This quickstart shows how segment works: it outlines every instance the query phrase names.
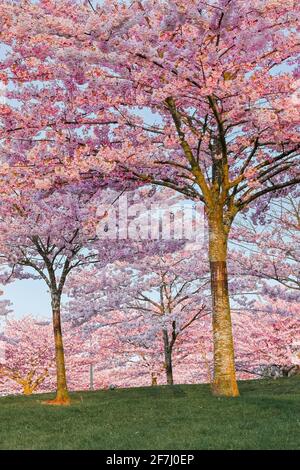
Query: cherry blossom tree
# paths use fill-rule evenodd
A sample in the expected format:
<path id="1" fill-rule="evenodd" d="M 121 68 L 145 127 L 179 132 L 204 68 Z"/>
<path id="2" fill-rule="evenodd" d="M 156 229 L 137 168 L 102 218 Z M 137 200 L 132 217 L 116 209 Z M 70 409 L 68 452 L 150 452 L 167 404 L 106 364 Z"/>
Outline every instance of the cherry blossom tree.
<path id="1" fill-rule="evenodd" d="M 66 363 L 69 389 L 74 391 L 115 387 L 139 387 L 166 383 L 166 376 L 164 364 L 164 347 L 161 333 L 153 337 L 153 329 L 140 320 L 140 312 L 126 312 L 114 311 L 106 318 L 101 314 L 78 326 L 74 326 L 69 322 L 63 322 L 63 327 Z M 247 379 L 300 373 L 300 333 L 299 308 L 295 306 L 299 316 L 290 314 L 283 317 L 281 310 L 282 306 L 279 300 L 277 313 L 268 311 L 268 303 L 261 303 L 255 312 L 233 312 L 233 323 L 236 346 L 237 378 Z M 56 376 L 55 367 L 55 353 L 52 337 L 51 322 L 30 317 L 9 320 L 0 338 L 1 363 L 0 386 L 0 394 L 51 392 L 55 389 Z M 179 334 L 173 353 L 175 383 L 187 383 L 212 382 L 213 357 L 212 327 L 209 315 L 204 315 Z"/>
<path id="2" fill-rule="evenodd" d="M 109 252 L 105 250 L 105 243 L 101 244 L 102 254 L 96 253 L 91 248 L 91 242 L 95 237 L 95 228 L 97 223 L 96 210 L 96 204 L 91 194 L 84 193 L 82 189 L 78 191 L 46 194 L 41 192 L 32 194 L 24 193 L 7 198 L 1 205 L 1 257 L 4 270 L 2 277 L 3 281 L 9 282 L 17 278 L 22 279 L 30 278 L 43 280 L 49 289 L 51 300 L 55 346 L 57 375 L 57 396 L 54 403 L 69 403 L 67 388 L 61 320 L 61 300 L 65 283 L 68 275 L 74 269 L 84 264 L 96 261 L 105 265 L 104 259 L 109 259 Z"/>
<path id="3" fill-rule="evenodd" d="M 82 385 L 82 389 L 88 389 L 93 390 L 97 388 L 107 388 L 110 384 L 114 383 L 114 375 L 120 375 L 119 369 L 122 369 L 125 365 L 124 357 L 121 357 L 120 349 L 119 332 L 115 327 L 121 324 L 121 319 L 116 313 L 108 319 L 103 321 L 103 316 L 93 316 L 90 320 L 75 326 L 74 325 L 74 315 L 71 316 L 72 319 L 73 329 L 80 338 L 82 346 L 81 348 L 80 359 L 82 374 L 80 381 Z M 74 390 L 78 389 L 78 378 L 71 376 L 72 384 Z"/>
<path id="4" fill-rule="evenodd" d="M 4 385 L 1 389 L 18 392 L 21 388 L 23 394 L 29 395 L 38 390 L 48 390 L 51 383 L 50 375 L 53 376 L 55 361 L 51 328 L 40 323 L 32 317 L 28 316 L 20 320 L 11 319 L 6 323 L 4 331 L 1 336 L 2 350 L 2 354 L 0 366 L 0 374 L 3 381 L 4 378 Z"/>
<path id="5" fill-rule="evenodd" d="M 287 375 L 293 371 L 299 374 L 300 368 L 300 331 L 299 308 L 297 317 L 289 315 L 283 316 L 279 313 L 275 313 L 271 314 L 263 311 L 263 305 L 261 305 L 262 312 L 249 314 L 243 313 L 234 317 L 234 332 L 237 339 L 237 369 L 240 373 L 241 378 L 248 378 L 252 375 L 258 377 L 260 376 L 265 377 L 272 366 L 276 369 Z"/>
<path id="6" fill-rule="evenodd" d="M 147 321 L 147 316 L 131 309 L 122 311 L 114 310 L 94 316 L 76 328 L 87 330 L 85 334 L 86 339 L 83 350 L 90 352 L 85 355 L 87 365 L 92 366 L 93 388 L 114 385 L 121 387 L 145 386 L 169 383 L 166 371 L 165 351 L 164 338 L 162 332 L 161 324 L 157 324 L 156 315 L 151 323 Z M 199 318 L 178 333 L 172 353 L 173 374 L 175 383 L 189 383 L 210 382 L 211 375 L 210 364 L 206 354 L 210 346 L 211 336 L 207 330 L 207 322 L 204 329 L 198 327 L 206 316 L 202 314 Z M 72 302 L 72 307 L 76 313 L 77 302 Z"/>
<path id="7" fill-rule="evenodd" d="M 209 229 L 209 253 L 213 307 L 214 357 L 214 394 L 237 397 L 227 269 L 228 240 L 233 222 L 237 215 L 267 195 L 296 185 L 300 180 L 297 164 L 299 157 L 298 110 L 299 48 L 298 31 L 299 2 L 290 0 L 258 0 L 248 3 L 241 0 L 190 1 L 137 0 L 128 4 L 116 0 L 97 3 L 72 0 L 41 0 L 37 2 L 1 2 L 1 41 L 10 49 L 2 67 L 2 80 L 14 84 L 14 90 L 8 94 L 9 103 L 1 107 L 1 117 L 4 128 L 2 150 L 3 157 L 2 178 L 6 180 L 13 167 L 20 184 L 27 184 L 25 175 L 36 174 L 37 183 L 52 187 L 58 181 L 97 175 L 111 185 L 117 179 L 124 181 L 125 187 L 132 180 L 169 187 L 205 205 Z M 31 151 L 24 155 L 24 145 Z M 34 187 L 36 179 L 31 177 L 30 182 Z"/>
<path id="8" fill-rule="evenodd" d="M 167 253 L 161 255 L 144 257 L 130 263 L 115 263 L 100 270 L 96 267 L 86 272 L 84 270 L 78 271 L 69 279 L 69 295 L 72 299 L 68 307 L 73 317 L 77 316 L 79 322 L 91 317 L 96 314 L 111 315 L 111 311 L 120 310 L 128 313 L 127 326 L 129 330 L 124 337 L 124 345 L 128 353 L 130 345 L 137 350 L 146 367 L 154 368 L 151 364 L 161 362 L 156 356 L 164 356 L 164 367 L 168 384 L 173 384 L 173 352 L 179 342 L 183 349 L 182 335 L 195 322 L 210 312 L 207 288 L 209 283 L 208 267 L 204 260 L 200 263 L 198 259 L 193 256 L 193 252 L 185 251 L 179 251 L 173 254 Z M 81 280 L 86 277 L 91 281 L 87 284 Z M 157 376 L 157 372 L 151 369 L 151 374 Z M 126 315 L 122 322 L 126 324 Z M 162 366 L 155 366 L 160 371 Z M 117 323 L 121 323 L 120 318 Z M 157 346 L 161 343 L 162 347 Z"/>
<path id="9" fill-rule="evenodd" d="M 39 278 L 45 282 L 50 291 L 55 345 L 57 376 L 57 396 L 54 403 L 69 403 L 67 388 L 62 331 L 61 326 L 61 298 L 66 279 L 70 271 L 85 260 L 84 256 L 80 257 L 80 252 L 89 235 L 89 227 L 84 225 L 84 212 L 83 208 L 89 213 L 89 207 L 85 204 L 84 195 L 59 194 L 55 193 L 47 197 L 36 194 L 32 195 L 24 194 L 10 198 L 1 208 L 1 252 L 2 262 L 10 268 L 11 272 L 4 272 L 3 277 L 7 281 L 17 278 Z M 30 272 L 25 268 L 30 268 Z"/>
<path id="10" fill-rule="evenodd" d="M 32 316 L 29 316 L 17 319 L 13 317 L 6 324 L 0 338 L 1 359 L 0 364 L 1 392 L 6 394 L 11 393 L 22 393 L 26 395 L 43 392 L 51 392 L 55 389 L 56 379 L 55 352 L 51 322 L 44 319 L 39 319 Z M 68 379 L 68 390 L 86 390 L 90 388 L 89 368 L 91 364 L 97 366 L 98 376 L 93 384 L 100 388 L 104 382 L 101 375 L 105 369 L 111 367 L 107 360 L 110 349 L 112 336 L 103 337 L 96 344 L 96 338 L 90 338 L 86 333 L 86 325 L 79 328 L 74 327 L 70 322 L 62 322 L 64 341 L 65 360 Z M 102 348 L 105 341 L 106 347 Z"/>
<path id="11" fill-rule="evenodd" d="M 278 311 L 278 299 L 282 299 L 282 314 L 284 315 L 288 310 L 292 311 L 299 301 L 300 285 L 299 272 L 300 254 L 299 250 L 300 230 L 300 213 L 299 194 L 296 192 L 291 195 L 271 200 L 267 209 L 260 216 L 260 224 L 257 222 L 255 213 L 253 221 L 242 219 L 233 235 L 233 243 L 234 249 L 231 258 L 240 274 L 251 276 L 257 280 L 257 293 L 269 298 L 269 310 L 272 311 L 272 306 L 276 304 L 276 311 Z"/>
<path id="12" fill-rule="evenodd" d="M 1 205 L 0 210 L 1 221 L 0 254 L 3 269 L 2 278 L 3 282 L 10 282 L 16 279 L 40 279 L 45 282 L 49 290 L 51 301 L 56 358 L 57 382 L 57 398 L 50 404 L 69 404 L 67 384 L 61 318 L 61 303 L 66 281 L 71 271 L 90 264 L 98 266 L 94 269 L 100 269 L 116 260 L 129 260 L 139 255 L 141 257 L 156 249 L 172 249 L 176 244 L 165 243 L 148 241 L 142 244 L 137 240 L 127 240 L 111 239 L 109 232 L 108 237 L 102 237 L 101 229 L 106 230 L 101 225 L 97 227 L 103 218 L 102 208 L 98 213 L 98 205 L 108 207 L 111 202 L 111 194 L 97 190 L 90 181 L 86 185 L 80 184 L 49 191 L 44 190 L 29 192 L 17 192 L 6 196 Z"/>

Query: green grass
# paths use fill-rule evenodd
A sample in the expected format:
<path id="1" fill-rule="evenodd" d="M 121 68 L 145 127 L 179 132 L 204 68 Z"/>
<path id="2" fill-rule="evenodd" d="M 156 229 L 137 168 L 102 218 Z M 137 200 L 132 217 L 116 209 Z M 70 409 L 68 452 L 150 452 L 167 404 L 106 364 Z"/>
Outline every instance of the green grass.
<path id="1" fill-rule="evenodd" d="M 0 399 L 0 449 L 96 449 L 117 450 L 148 449 L 157 450 L 234 449 L 300 449 L 300 377 L 295 377 L 288 379 L 240 382 L 241 397 L 233 399 L 211 397 L 208 385 L 185 385 L 170 387 L 123 389 L 108 391 L 73 393 L 74 404 L 68 408 L 53 407 L 41 405 L 38 400 L 48 398 L 50 395 L 37 395 L 30 397 L 6 397 Z"/>

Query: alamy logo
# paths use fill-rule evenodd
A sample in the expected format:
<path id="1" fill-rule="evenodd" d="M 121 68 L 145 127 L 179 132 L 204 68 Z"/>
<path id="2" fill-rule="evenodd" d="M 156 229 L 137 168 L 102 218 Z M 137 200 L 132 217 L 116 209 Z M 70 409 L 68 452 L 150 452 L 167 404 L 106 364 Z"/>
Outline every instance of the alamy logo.
<path id="1" fill-rule="evenodd" d="M 115 239 L 124 240 L 128 239 L 136 241 L 150 240 L 175 241 L 181 240 L 199 248 L 199 243 L 202 245 L 204 237 L 204 216 L 203 205 L 199 202 L 192 202 L 180 197 L 170 198 L 167 190 L 159 190 L 159 198 L 153 200 L 145 198 L 145 203 L 142 197 L 137 203 L 131 199 L 131 193 L 124 193 L 118 197 L 112 197 L 113 203 L 109 203 L 98 206 L 97 213 L 98 220 L 97 233 L 98 238 L 103 239 Z"/>

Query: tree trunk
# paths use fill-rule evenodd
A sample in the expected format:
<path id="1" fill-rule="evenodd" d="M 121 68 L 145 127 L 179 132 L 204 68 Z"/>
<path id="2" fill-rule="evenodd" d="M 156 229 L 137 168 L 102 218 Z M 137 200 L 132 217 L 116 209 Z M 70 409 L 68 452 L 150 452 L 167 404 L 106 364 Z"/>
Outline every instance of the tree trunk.
<path id="1" fill-rule="evenodd" d="M 92 392 L 94 389 L 94 365 L 91 363 L 89 367 L 89 371 L 90 381 L 89 388 Z"/>
<path id="2" fill-rule="evenodd" d="M 25 396 L 29 396 L 32 395 L 33 391 L 32 386 L 31 388 L 30 384 L 27 383 L 23 385 L 23 393 Z"/>
<path id="3" fill-rule="evenodd" d="M 63 341 L 61 325 L 60 302 L 60 296 L 55 293 L 52 296 L 53 329 L 54 333 L 55 349 L 56 366 L 57 380 L 57 392 L 55 400 L 54 399 L 53 404 L 64 405 L 70 404 L 70 400 L 68 392 L 67 385 L 65 363 Z"/>
<path id="4" fill-rule="evenodd" d="M 168 385 L 172 385 L 174 384 L 173 377 L 172 356 L 172 349 L 170 346 L 167 329 L 166 331 L 164 328 L 163 333 L 164 345 L 165 365 L 167 383 Z"/>
<path id="5" fill-rule="evenodd" d="M 211 289 L 213 313 L 213 332 L 214 354 L 214 368 L 213 393 L 218 396 L 222 396 L 235 397 L 239 395 L 235 371 L 234 348 L 228 288 L 227 263 L 227 250 L 228 238 L 223 220 L 223 214 L 216 210 L 209 218 L 209 256 L 211 276 Z"/>
<path id="6" fill-rule="evenodd" d="M 157 378 L 155 374 L 155 373 L 152 372 L 151 375 L 151 386 L 156 386 L 157 384 Z"/>

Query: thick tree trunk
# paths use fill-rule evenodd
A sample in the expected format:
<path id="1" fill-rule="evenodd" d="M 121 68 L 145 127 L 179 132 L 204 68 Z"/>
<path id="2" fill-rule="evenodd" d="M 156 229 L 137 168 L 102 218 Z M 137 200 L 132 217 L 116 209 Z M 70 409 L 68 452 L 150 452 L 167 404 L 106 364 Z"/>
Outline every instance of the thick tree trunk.
<path id="1" fill-rule="evenodd" d="M 227 265 L 227 247 L 228 239 L 224 225 L 222 216 L 216 211 L 209 219 L 209 255 L 211 275 L 211 287 L 213 314 L 213 331 L 214 353 L 214 366 L 213 393 L 218 396 L 222 396 L 235 397 L 239 395 L 235 371 L 234 348 L 228 288 Z"/>
<path id="2" fill-rule="evenodd" d="M 32 387 L 28 384 L 24 384 L 23 387 L 23 393 L 25 396 L 29 396 L 32 395 L 33 391 Z"/>
<path id="3" fill-rule="evenodd" d="M 55 292 L 52 296 L 52 302 L 53 324 L 55 347 L 56 368 L 57 378 L 57 392 L 55 400 L 54 399 L 53 404 L 64 405 L 70 404 L 70 400 L 68 392 L 67 385 L 65 363 L 63 341 L 61 325 L 60 302 L 60 297 Z"/>
<path id="4" fill-rule="evenodd" d="M 164 347 L 165 365 L 167 383 L 168 385 L 172 385 L 174 384 L 173 377 L 172 354 L 172 349 L 170 346 L 170 344 L 167 330 L 163 330 Z"/>

